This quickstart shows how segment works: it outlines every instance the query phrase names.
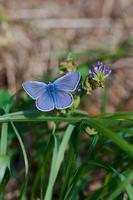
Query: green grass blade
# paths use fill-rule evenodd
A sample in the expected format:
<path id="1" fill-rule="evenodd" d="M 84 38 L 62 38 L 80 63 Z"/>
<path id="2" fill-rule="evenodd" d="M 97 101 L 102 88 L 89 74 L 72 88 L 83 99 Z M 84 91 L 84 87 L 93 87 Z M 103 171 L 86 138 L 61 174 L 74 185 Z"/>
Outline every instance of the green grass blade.
<path id="1" fill-rule="evenodd" d="M 2 155 L 1 157 L 0 155 L 0 184 L 1 184 L 4 178 L 5 173 L 7 169 L 10 170 L 10 157 L 6 155 Z"/>
<path id="2" fill-rule="evenodd" d="M 124 111 L 126 112 L 120 112 L 108 113 L 104 113 L 104 114 L 99 116 L 99 117 L 113 119 L 133 119 L 133 112 L 128 112 Z"/>
<path id="3" fill-rule="evenodd" d="M 95 191 L 95 192 L 85 199 L 86 200 L 94 200 L 105 199 L 103 198 L 107 199 L 109 199 L 104 197 L 108 195 L 106 194 L 112 194 L 116 189 L 117 187 L 117 190 L 122 183 L 123 185 L 123 181 L 124 181 L 126 177 L 114 168 L 113 169 L 112 164 L 105 163 L 107 164 L 104 163 L 106 162 L 101 162 L 93 160 L 92 160 L 90 161 L 89 161 L 88 165 L 93 165 L 95 168 L 95 166 L 103 169 L 107 171 L 110 174 L 108 174 L 110 177 L 106 183 L 105 185 L 104 185 L 99 189 Z M 125 183 L 125 189 L 127 192 L 129 196 L 130 197 L 131 197 L 133 193 L 132 192 L 132 187 L 128 182 L 127 185 Z M 121 190 L 120 190 L 118 195 L 115 196 L 118 196 L 121 192 Z M 114 199 L 111 200 L 117 199 L 113 197 Z M 129 199 L 132 200 L 132 199 L 133 198 Z M 115 173 L 115 177 L 114 175 Z M 132 178 L 131 179 L 132 181 Z"/>
<path id="4" fill-rule="evenodd" d="M 62 162 L 64 157 L 64 154 L 68 144 L 70 138 L 73 131 L 74 127 L 73 125 L 69 125 L 66 131 L 64 136 L 63 137 L 62 141 L 59 147 L 59 148 L 58 150 L 58 145 L 57 138 L 58 137 L 54 136 L 54 140 L 55 142 L 53 155 L 51 167 L 50 174 L 49 182 L 48 185 L 44 199 L 45 200 L 50 200 L 52 199 L 52 195 L 53 189 L 55 182 L 57 176 Z"/>
<path id="5" fill-rule="evenodd" d="M 21 189 L 20 195 L 20 199 L 24 199 L 24 195 L 27 183 L 28 179 L 27 181 L 28 177 L 28 173 L 29 169 L 28 160 L 25 148 L 22 140 L 19 133 L 13 123 L 12 121 L 11 124 L 14 131 L 19 142 L 20 146 L 21 147 L 24 159 L 25 169 L 25 178 L 24 183 Z"/>
<path id="6" fill-rule="evenodd" d="M 131 171 L 128 175 L 123 182 L 121 182 L 118 186 L 108 198 L 108 200 L 114 200 L 127 186 L 128 188 L 128 192 L 129 190 L 129 185 L 130 181 L 133 181 L 133 171 Z"/>
<path id="7" fill-rule="evenodd" d="M 78 183 L 84 176 L 88 170 L 88 166 L 90 166 L 86 163 L 83 164 L 79 167 L 74 175 L 71 180 L 71 182 L 68 188 L 68 192 L 67 190 L 65 197 L 64 198 L 64 200 L 68 200 L 71 199 L 73 192 L 76 187 Z"/>
<path id="8" fill-rule="evenodd" d="M 95 148 L 99 138 L 99 135 L 95 135 L 92 140 L 89 147 L 87 157 L 86 161 L 87 159 L 88 163 L 85 162 L 85 163 L 80 166 L 77 170 L 77 171 L 74 175 L 71 180 L 71 182 L 68 188 L 68 190 L 66 194 L 64 199 L 67 200 L 69 200 L 71 198 L 75 188 L 77 187 L 78 183 L 84 176 L 88 170 L 90 166 L 90 161 L 89 161 Z"/>
<path id="9" fill-rule="evenodd" d="M 65 151 L 67 147 L 69 140 L 74 129 L 74 126 L 73 125 L 69 125 L 63 138 L 58 152 L 58 155 L 56 163 L 56 173 L 58 173 L 58 171 L 63 160 Z"/>
<path id="10" fill-rule="evenodd" d="M 126 190 L 129 198 L 129 200 L 133 200 L 133 187 L 129 182 L 125 187 Z M 127 178 L 123 175 L 121 175 L 120 180 L 121 178 L 121 182 L 122 182 Z"/>
<path id="11" fill-rule="evenodd" d="M 102 124 L 97 121 L 92 119 L 90 120 L 89 121 L 88 119 L 87 124 L 91 125 L 101 133 L 105 136 L 112 140 L 116 145 L 128 154 L 133 157 L 133 149 L 132 145 L 131 145 L 125 140 L 121 137 L 107 128 L 103 127 L 103 125 L 100 125 Z"/>
<path id="12" fill-rule="evenodd" d="M 42 182 L 40 189 L 43 191 L 44 187 L 45 189 L 46 183 L 47 181 L 44 182 L 40 181 L 40 179 L 44 179 L 43 180 L 46 178 L 47 166 L 49 163 L 49 159 L 51 155 L 53 148 L 53 143 L 54 143 L 53 139 L 53 135 L 50 135 L 50 137 L 45 150 L 44 154 L 44 158 L 42 162 L 40 164 L 41 167 L 39 168 L 37 173 L 36 174 L 32 185 L 31 196 L 31 200 L 37 199 L 35 198 L 35 194 L 38 188 L 38 186 L 40 183 L 41 182 Z M 42 170 L 43 172 L 43 177 L 42 174 Z"/>
<path id="13" fill-rule="evenodd" d="M 68 156 L 66 162 L 65 172 L 63 176 L 63 180 L 62 185 L 60 189 L 61 191 L 60 190 L 60 195 L 59 200 L 65 199 L 64 198 L 64 196 L 67 189 L 70 177 L 70 175 L 72 167 L 73 164 L 76 156 L 75 155 L 74 148 L 72 144 L 71 144 L 68 152 Z"/>
<path id="14" fill-rule="evenodd" d="M 87 115 L 75 117 L 71 116 L 53 116 L 45 115 L 41 113 L 36 110 L 30 110 L 28 111 L 23 111 L 11 113 L 0 116 L 0 122 L 7 122 L 11 121 L 16 122 L 23 122 L 28 121 L 32 122 L 36 121 L 65 121 L 73 123 L 79 122 L 81 120 L 86 120 L 90 118 Z M 114 113 L 109 113 L 95 117 L 95 118 L 100 119 L 124 119 L 122 120 L 129 119 L 133 119 L 133 112 L 118 112 Z"/>
<path id="15" fill-rule="evenodd" d="M 127 184 L 126 189 L 128 195 L 130 200 L 133 200 L 133 188 L 131 184 Z"/>
<path id="16" fill-rule="evenodd" d="M 58 149 L 59 145 L 58 141 L 57 136 L 53 135 L 54 139 L 54 148 L 52 160 L 50 172 L 50 175 L 48 185 L 45 196 L 44 200 L 48 200 L 47 199 L 51 200 L 52 196 L 53 189 L 56 177 L 56 173 L 55 175 L 56 172 L 55 167 L 56 159 L 58 155 Z"/>
<path id="17" fill-rule="evenodd" d="M 26 122 L 30 121 L 31 122 L 35 122 L 40 121 L 38 122 L 45 121 L 64 121 L 73 122 L 77 122 L 82 119 L 81 117 L 77 117 L 76 119 L 76 117 L 68 116 L 62 117 L 64 116 L 53 116 L 45 115 L 41 113 L 30 111 L 26 111 L 28 112 L 24 111 L 26 112 L 11 113 L 0 116 L 0 122 L 7 122 L 11 121 L 16 122 Z"/>
<path id="18" fill-rule="evenodd" d="M 7 134 L 8 130 L 8 123 L 4 122 L 6 123 L 2 123 L 1 139 L 0 144 L 0 154 L 2 155 L 6 155 L 7 151 L 7 136 L 8 132 Z"/>
<path id="19" fill-rule="evenodd" d="M 98 134 L 94 136 L 90 144 L 87 155 L 87 160 L 91 160 L 90 159 L 92 155 L 96 145 L 98 141 L 100 136 Z"/>
<path id="20" fill-rule="evenodd" d="M 69 183 L 71 179 L 73 168 L 75 165 L 76 159 L 78 155 L 79 149 L 79 137 L 83 130 L 83 123 L 81 122 L 82 123 L 77 123 L 75 126 L 75 128 L 71 137 L 69 150 L 68 151 L 66 159 L 65 158 L 66 162 L 64 164 L 64 170 L 62 182 L 60 190 L 59 200 L 64 200 L 64 197 L 69 187 Z"/>

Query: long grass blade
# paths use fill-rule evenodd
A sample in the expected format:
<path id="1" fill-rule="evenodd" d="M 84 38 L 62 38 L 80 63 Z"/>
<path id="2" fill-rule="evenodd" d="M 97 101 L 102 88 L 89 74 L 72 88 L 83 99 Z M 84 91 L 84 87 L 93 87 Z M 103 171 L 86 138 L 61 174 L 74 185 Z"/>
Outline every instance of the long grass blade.
<path id="1" fill-rule="evenodd" d="M 87 155 L 87 161 L 90 160 L 90 159 L 92 155 L 96 145 L 98 141 L 100 136 L 98 134 L 94 136 L 90 144 Z"/>
<path id="2" fill-rule="evenodd" d="M 55 181 L 56 177 L 55 174 L 56 176 L 55 172 L 56 173 L 55 167 L 56 159 L 58 155 L 58 147 L 59 145 L 57 137 L 54 135 L 54 148 L 52 160 L 50 174 L 48 185 L 45 196 L 44 200 L 50 199 L 49 200 L 52 198 L 52 194 Z"/>
<path id="3" fill-rule="evenodd" d="M 76 158 L 73 145 L 71 144 L 68 152 L 68 156 L 66 162 L 65 172 L 63 176 L 63 180 L 62 185 L 60 191 L 60 195 L 59 200 L 65 199 L 64 198 L 64 197 L 66 190 L 67 190 L 70 177 L 70 175 L 73 163 L 75 160 L 75 156 Z"/>
<path id="4" fill-rule="evenodd" d="M 90 159 L 95 148 L 99 138 L 99 135 L 97 135 L 94 137 L 93 138 L 90 144 L 87 155 L 87 159 L 85 159 L 89 162 L 87 163 L 85 163 L 80 166 L 77 170 L 77 171 L 74 175 L 71 180 L 71 182 L 68 188 L 68 191 L 67 191 L 64 199 L 67 200 L 69 200 L 72 196 L 75 188 L 77 187 L 79 180 L 81 180 L 81 178 L 83 178 L 87 171 L 89 171 L 90 164 L 88 163 L 90 163 Z"/>
<path id="5" fill-rule="evenodd" d="M 7 136 L 8 132 L 7 134 L 8 130 L 8 123 L 4 122 L 6 123 L 2 123 L 1 139 L 0 144 L 0 154 L 2 155 L 6 155 L 7 151 Z"/>
<path id="6" fill-rule="evenodd" d="M 31 200 L 34 200 L 35 198 L 35 194 L 38 188 L 38 186 L 40 183 L 41 182 L 42 182 L 41 187 L 42 193 L 44 188 L 45 188 L 46 182 L 45 183 L 39 180 L 42 179 L 44 180 L 42 181 L 44 181 L 46 174 L 46 169 L 49 162 L 48 162 L 53 149 L 53 143 L 54 143 L 53 139 L 53 135 L 50 136 L 50 137 L 44 153 L 44 158 L 42 162 L 41 161 L 41 166 L 38 170 L 38 172 L 37 172 L 32 185 L 31 196 Z M 42 177 L 42 173 L 43 171 L 43 175 Z M 54 135 L 54 130 L 53 133 Z M 54 128 L 55 130 L 55 127 Z"/>
<path id="7" fill-rule="evenodd" d="M 102 125 L 96 120 L 90 119 L 92 120 L 88 120 L 87 123 L 87 124 L 91 125 L 90 124 L 95 128 L 101 133 L 105 136 L 112 140 L 115 144 L 125 152 L 131 156 L 133 157 L 133 149 L 132 145 L 131 145 L 125 140 L 121 137 L 107 128 L 106 128 Z"/>
<path id="8" fill-rule="evenodd" d="M 55 182 L 57 176 L 62 162 L 64 157 L 64 154 L 68 144 L 70 138 L 73 131 L 74 127 L 73 125 L 69 125 L 67 129 L 60 145 L 59 147 L 58 145 L 57 136 L 54 136 L 54 142 L 55 140 L 54 149 L 52 161 L 50 173 L 50 176 L 48 185 L 44 199 L 45 200 L 50 200 L 52 199 L 52 195 L 53 189 Z"/>
<path id="9" fill-rule="evenodd" d="M 23 111 L 11 113 L 0 116 L 0 122 L 7 122 L 11 121 L 15 122 L 19 122 L 32 121 L 30 122 L 39 121 L 67 121 L 73 123 L 75 123 L 81 120 L 85 120 L 89 119 L 89 117 L 84 115 L 76 117 L 70 116 L 55 116 L 43 115 L 36 110 L 32 111 L 32 110 L 28 111 Z M 108 113 L 104 115 L 101 115 L 94 118 L 100 119 L 102 118 L 105 119 L 124 119 L 122 120 L 129 119 L 133 119 L 133 112 L 118 112 L 114 113 Z"/>
<path id="10" fill-rule="evenodd" d="M 123 182 L 121 182 L 118 186 L 108 198 L 108 200 L 113 200 L 128 186 L 129 186 L 130 181 L 132 181 L 133 179 L 133 171 L 131 171 L 128 175 Z M 129 187 L 128 190 L 129 192 Z"/>
<path id="11" fill-rule="evenodd" d="M 29 167 L 28 160 L 25 148 L 22 140 L 18 131 L 14 125 L 12 121 L 11 124 L 14 131 L 19 142 L 20 146 L 21 147 L 24 159 L 25 169 L 25 178 L 24 183 L 21 190 L 20 195 L 20 199 L 24 199 L 25 191 L 27 183 Z"/>

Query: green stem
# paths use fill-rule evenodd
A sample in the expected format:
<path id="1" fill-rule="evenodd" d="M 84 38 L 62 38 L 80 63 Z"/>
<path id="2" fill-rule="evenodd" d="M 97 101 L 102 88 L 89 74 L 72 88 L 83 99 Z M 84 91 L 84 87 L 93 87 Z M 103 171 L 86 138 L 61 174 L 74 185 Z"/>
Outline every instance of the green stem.
<path id="1" fill-rule="evenodd" d="M 108 98 L 108 80 L 106 80 L 105 83 L 104 89 L 101 96 L 101 114 L 104 114 L 106 111 L 107 102 Z"/>

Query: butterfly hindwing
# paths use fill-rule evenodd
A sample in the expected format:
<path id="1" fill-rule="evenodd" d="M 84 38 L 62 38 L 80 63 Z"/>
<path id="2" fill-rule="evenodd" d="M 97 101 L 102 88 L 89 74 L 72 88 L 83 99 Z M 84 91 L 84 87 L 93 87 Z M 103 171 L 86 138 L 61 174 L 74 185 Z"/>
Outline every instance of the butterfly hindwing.
<path id="1" fill-rule="evenodd" d="M 71 92 L 75 91 L 75 90 L 78 85 L 80 78 L 80 73 L 78 72 L 70 72 L 65 75 L 59 78 L 55 81 L 54 82 L 55 87 L 60 90 L 66 91 L 67 92 Z"/>
<path id="2" fill-rule="evenodd" d="M 73 104 L 73 98 L 71 94 L 67 92 L 59 90 L 55 90 L 54 93 L 53 97 L 54 95 L 54 100 L 55 108 L 58 109 L 65 109 L 69 107 Z"/>
<path id="3" fill-rule="evenodd" d="M 24 89 L 27 93 L 32 99 L 36 99 L 42 95 L 40 94 L 43 94 L 46 90 L 46 88 L 47 84 L 41 82 L 35 81 L 27 81 L 23 83 L 23 87 Z"/>
<path id="4" fill-rule="evenodd" d="M 36 101 L 36 106 L 39 110 L 47 112 L 48 111 L 50 111 L 54 109 L 55 105 L 53 98 L 51 94 L 47 89 Z"/>

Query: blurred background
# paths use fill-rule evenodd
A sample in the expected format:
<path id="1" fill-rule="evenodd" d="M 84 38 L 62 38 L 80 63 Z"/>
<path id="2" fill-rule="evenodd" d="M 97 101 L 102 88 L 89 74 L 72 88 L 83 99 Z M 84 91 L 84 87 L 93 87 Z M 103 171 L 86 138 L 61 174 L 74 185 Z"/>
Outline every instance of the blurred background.
<path id="1" fill-rule="evenodd" d="M 133 7 L 132 0 L 65 0 L 22 0 L 24 1 L 18 0 L 1 0 L 0 9 L 0 88 L 6 87 L 10 90 L 12 94 L 19 90 L 23 81 L 27 79 L 33 79 L 41 77 L 45 75 L 53 74 L 56 76 L 58 64 L 66 55 L 71 50 L 77 57 L 77 64 L 84 64 L 89 67 L 92 63 L 95 64 L 98 60 L 103 61 L 113 70 L 112 76 L 109 82 L 110 89 L 108 91 L 108 111 L 123 110 L 130 110 L 133 106 L 132 96 L 133 94 L 133 64 L 132 51 L 133 41 L 132 37 L 133 27 Z M 91 114 L 99 112 L 100 107 L 98 98 L 101 94 L 101 90 L 96 90 L 90 98 L 89 106 L 83 105 L 87 111 Z"/>

